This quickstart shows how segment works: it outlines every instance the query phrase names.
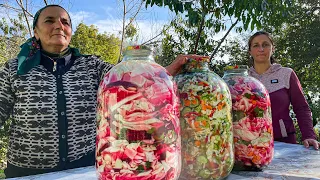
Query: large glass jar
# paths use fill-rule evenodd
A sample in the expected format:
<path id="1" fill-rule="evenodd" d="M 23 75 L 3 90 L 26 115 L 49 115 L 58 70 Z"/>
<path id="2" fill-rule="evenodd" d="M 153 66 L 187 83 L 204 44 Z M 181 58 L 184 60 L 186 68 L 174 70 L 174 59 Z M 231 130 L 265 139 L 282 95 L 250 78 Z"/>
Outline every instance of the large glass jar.
<path id="1" fill-rule="evenodd" d="M 132 47 L 128 47 L 122 62 L 112 68 L 105 76 L 100 85 L 98 92 L 97 127 L 96 150 L 96 166 L 99 179 L 103 180 L 108 179 L 163 179 L 174 180 L 178 178 L 181 170 L 181 142 L 179 116 L 179 101 L 176 90 L 176 85 L 173 83 L 172 78 L 165 69 L 154 61 L 151 50 L 143 46 L 136 46 Z"/>
<path id="2" fill-rule="evenodd" d="M 175 81 L 177 82 L 179 95 L 181 104 L 180 107 L 180 116 L 182 143 L 182 171 L 179 179 L 220 179 L 226 177 L 232 169 L 234 161 L 234 153 L 231 111 L 232 106 L 231 101 L 231 96 L 228 88 L 225 82 L 216 74 L 208 69 L 208 58 L 199 56 L 199 58 L 189 59 L 184 68 L 185 72 L 176 76 Z"/>
<path id="3" fill-rule="evenodd" d="M 231 93 L 233 106 L 232 108 L 233 112 L 233 125 L 235 149 L 235 163 L 234 170 L 261 170 L 272 161 L 274 150 L 274 146 L 270 100 L 269 95 L 263 84 L 256 79 L 248 75 L 247 66 L 229 66 L 225 72 L 223 78 L 228 85 Z"/>

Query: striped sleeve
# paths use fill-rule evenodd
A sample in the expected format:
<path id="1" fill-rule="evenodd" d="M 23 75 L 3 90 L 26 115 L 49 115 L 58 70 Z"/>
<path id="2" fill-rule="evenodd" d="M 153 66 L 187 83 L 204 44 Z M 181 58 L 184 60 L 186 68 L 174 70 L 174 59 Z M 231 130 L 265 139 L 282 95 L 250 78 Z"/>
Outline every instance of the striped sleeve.
<path id="1" fill-rule="evenodd" d="M 107 72 L 113 67 L 114 67 L 114 65 L 106 62 L 100 59 L 97 59 L 97 64 L 98 74 L 99 72 L 98 76 L 100 78 L 99 81 L 100 83 L 101 81 L 104 77 Z"/>

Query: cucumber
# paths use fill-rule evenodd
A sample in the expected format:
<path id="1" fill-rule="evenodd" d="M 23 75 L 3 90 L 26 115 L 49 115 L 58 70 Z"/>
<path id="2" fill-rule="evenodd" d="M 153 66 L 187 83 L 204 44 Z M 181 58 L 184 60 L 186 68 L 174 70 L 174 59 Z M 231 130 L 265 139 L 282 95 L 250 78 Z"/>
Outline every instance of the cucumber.
<path id="1" fill-rule="evenodd" d="M 206 157 L 202 156 L 198 156 L 197 159 L 197 160 L 200 164 L 204 164 L 208 163 L 208 161 Z"/>
<path id="2" fill-rule="evenodd" d="M 190 107 L 194 108 L 195 107 L 199 106 L 200 104 L 200 102 L 198 98 L 193 99 L 197 102 L 193 104 L 191 101 Z"/>
<path id="3" fill-rule="evenodd" d="M 198 116 L 197 118 L 196 116 L 196 121 L 203 121 L 203 120 L 207 121 L 208 119 L 206 117 L 202 116 Z"/>
<path id="4" fill-rule="evenodd" d="M 187 114 L 191 112 L 193 112 L 193 110 L 189 107 L 184 107 L 182 111 L 181 112 L 182 117 L 183 117 Z"/>
<path id="5" fill-rule="evenodd" d="M 180 117 L 180 128 L 182 129 L 186 128 L 186 120 L 182 117 Z"/>
<path id="6" fill-rule="evenodd" d="M 206 169 L 203 169 L 199 172 L 199 176 L 205 179 L 209 178 L 211 173 L 210 172 L 210 171 Z"/>

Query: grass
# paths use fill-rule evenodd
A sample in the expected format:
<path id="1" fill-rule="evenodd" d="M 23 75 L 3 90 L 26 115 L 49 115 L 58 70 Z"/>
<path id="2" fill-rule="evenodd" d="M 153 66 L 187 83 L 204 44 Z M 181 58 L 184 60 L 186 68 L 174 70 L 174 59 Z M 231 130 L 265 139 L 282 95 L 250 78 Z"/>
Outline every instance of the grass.
<path id="1" fill-rule="evenodd" d="M 0 179 L 5 179 L 5 177 L 4 170 L 0 169 Z"/>

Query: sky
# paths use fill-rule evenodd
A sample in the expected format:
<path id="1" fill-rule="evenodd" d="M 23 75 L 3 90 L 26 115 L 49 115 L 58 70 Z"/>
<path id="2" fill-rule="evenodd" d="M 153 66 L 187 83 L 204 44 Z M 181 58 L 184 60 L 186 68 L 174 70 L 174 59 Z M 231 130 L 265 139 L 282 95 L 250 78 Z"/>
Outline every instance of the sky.
<path id="1" fill-rule="evenodd" d="M 46 0 L 50 4 L 58 4 L 65 8 L 69 13 L 71 17 L 73 26 L 73 31 L 75 31 L 78 24 L 82 22 L 88 26 L 93 25 L 97 27 L 100 33 L 107 33 L 117 35 L 115 36 L 120 37 L 120 33 L 122 29 L 122 19 L 123 7 L 122 0 Z M 134 25 L 138 28 L 138 33 L 139 37 L 136 43 L 140 44 L 152 38 L 160 33 L 164 25 L 169 23 L 175 15 L 174 13 L 170 11 L 168 7 L 159 7 L 157 6 L 149 7 L 142 6 L 139 14 L 137 17 Z M 45 5 L 43 0 L 28 0 L 28 7 L 29 11 L 33 14 L 38 10 Z M 14 0 L 0 0 L 0 4 L 3 3 L 8 3 L 13 6 L 17 6 L 16 1 Z M 226 31 L 214 35 L 213 39 L 218 40 L 222 38 L 226 32 Z M 236 36 L 237 34 L 232 30 L 228 37 Z M 6 14 L 4 13 L 0 13 L 0 18 Z M 138 0 L 126 0 L 126 2 L 136 1 Z M 130 13 L 127 17 L 127 23 L 130 17 Z M 129 4 L 128 9 L 133 6 Z M 131 14 L 135 12 L 134 8 Z M 30 19 L 30 23 L 32 24 L 32 19 Z M 26 0 L 22 1 L 26 3 Z"/>
<path id="2" fill-rule="evenodd" d="M 70 14 L 71 18 L 73 22 L 73 30 L 75 31 L 77 25 L 82 22 L 88 25 L 94 25 L 98 28 L 99 32 L 105 32 L 117 35 L 118 37 L 122 28 L 122 19 L 123 7 L 122 0 L 63 0 L 60 4 L 67 9 Z M 168 8 L 155 6 L 146 8 L 145 6 L 142 6 L 139 14 L 137 17 L 134 25 L 138 27 L 139 41 L 142 42 L 146 41 L 160 33 L 164 25 L 169 23 L 173 16 L 173 13 L 170 12 Z M 134 9 L 130 11 L 127 17 L 127 22 L 129 22 L 129 18 L 137 11 Z M 133 6 L 131 4 L 127 5 L 127 10 Z M 56 3 L 61 1 L 47 1 Z"/>
<path id="3" fill-rule="evenodd" d="M 94 24 L 98 28 L 100 32 L 106 32 L 118 35 L 121 30 L 122 26 L 122 0 L 72 0 L 67 4 L 65 4 L 69 11 L 74 24 L 79 24 L 77 23 L 83 22 L 88 25 Z M 175 15 L 174 13 L 170 11 L 168 7 L 159 7 L 154 5 L 153 7 L 148 6 L 147 9 L 144 5 L 137 18 L 136 24 L 139 30 L 139 41 L 143 42 L 150 39 L 160 33 L 164 25 L 169 23 Z M 217 34 L 212 38 L 217 40 L 222 38 L 226 31 Z M 229 36 L 234 36 L 237 34 L 232 30 Z"/>
<path id="4" fill-rule="evenodd" d="M 105 32 L 119 36 L 122 29 L 122 12 L 123 14 L 122 0 L 46 0 L 50 4 L 59 4 L 63 6 L 69 13 L 71 17 L 73 25 L 73 31 L 75 31 L 78 24 L 82 22 L 87 25 L 95 25 L 101 33 Z M 148 9 L 143 5 L 137 18 L 134 25 L 138 28 L 139 39 L 140 43 L 150 39 L 160 33 L 164 25 L 169 23 L 174 17 L 174 13 L 170 11 L 168 7 L 159 7 L 154 5 L 153 7 L 148 6 Z M 44 0 L 28 0 L 28 8 L 32 14 L 35 14 L 37 10 L 44 6 Z M 12 6 L 16 6 L 16 0 L 0 0 L 0 4 L 3 3 L 8 3 L 12 5 Z M 216 35 L 215 35 L 214 39 L 221 39 L 225 32 L 222 32 Z M 0 18 L 6 14 L 4 13 L 0 13 Z M 126 2 L 136 1 L 138 0 L 126 0 Z M 130 13 L 127 17 L 127 22 L 129 21 Z M 133 7 L 129 3 L 128 8 Z M 131 14 L 135 12 L 134 8 Z M 26 0 L 22 1 L 26 3 Z"/>
<path id="5" fill-rule="evenodd" d="M 87 25 L 95 25 L 101 33 L 105 32 L 119 36 L 120 32 L 122 29 L 122 19 L 123 7 L 122 0 L 47 0 L 48 4 L 58 4 L 64 7 L 69 13 L 71 17 L 73 26 L 73 31 L 75 31 L 78 24 L 82 22 Z M 159 34 L 165 24 L 168 24 L 174 15 L 170 12 L 168 8 L 155 6 L 146 8 L 145 6 L 142 6 L 139 14 L 137 17 L 134 25 L 138 27 L 139 41 L 145 41 Z M 28 0 L 28 9 L 33 15 L 39 9 L 45 5 L 43 0 Z M 17 6 L 17 5 L 15 0 L 0 0 L 0 4 L 3 3 L 8 3 L 12 6 Z M 134 9 L 130 11 L 127 17 L 127 23 L 131 15 L 136 11 Z M 7 17 L 7 13 L 0 13 L 0 17 Z M 9 11 L 10 16 L 11 18 L 14 14 L 13 11 Z M 128 9 L 132 7 L 132 3 L 126 6 Z M 0 10 L 4 10 L 4 8 L 0 8 Z M 26 3 L 26 0 L 22 1 Z M 126 0 L 128 2 L 132 0 Z"/>
<path id="6" fill-rule="evenodd" d="M 114 34 L 119 36 L 119 33 L 122 29 L 122 17 L 123 10 L 122 6 L 122 1 L 116 0 L 87 0 L 85 1 L 81 1 L 81 3 L 74 3 L 70 9 L 70 13 L 71 17 L 75 24 L 82 22 L 88 25 L 94 24 L 98 28 L 100 32 L 105 32 Z M 138 16 L 134 25 L 138 28 L 139 40 L 143 41 L 147 40 L 157 35 L 161 30 L 164 25 L 169 22 L 172 17 L 169 12 L 168 8 L 152 7 L 145 8 L 143 5 Z M 128 14 L 128 18 L 137 11 L 134 9 Z M 132 7 L 132 5 L 128 5 L 128 9 Z M 127 23 L 129 20 L 127 18 Z"/>

